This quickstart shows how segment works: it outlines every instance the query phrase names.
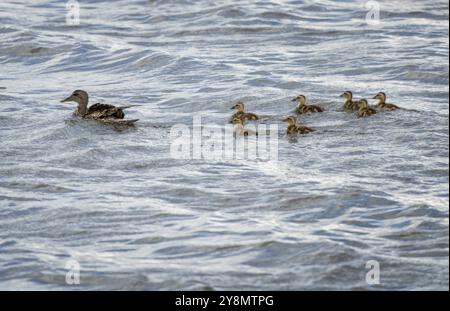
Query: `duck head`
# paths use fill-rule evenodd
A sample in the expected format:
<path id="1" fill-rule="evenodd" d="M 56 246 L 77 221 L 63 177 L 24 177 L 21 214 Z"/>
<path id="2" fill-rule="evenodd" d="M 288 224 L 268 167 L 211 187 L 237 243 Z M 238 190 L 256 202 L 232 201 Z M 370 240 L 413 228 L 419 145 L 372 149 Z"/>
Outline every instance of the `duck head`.
<path id="1" fill-rule="evenodd" d="M 291 101 L 296 102 L 301 106 L 306 104 L 306 97 L 304 95 L 300 95 L 296 97 Z"/>
<path id="2" fill-rule="evenodd" d="M 87 105 L 89 98 L 87 92 L 86 92 L 82 90 L 76 90 L 67 98 L 61 101 L 61 103 L 68 102 L 75 102 L 82 105 L 85 104 Z"/>
<path id="3" fill-rule="evenodd" d="M 351 91 L 345 91 L 344 93 L 339 96 L 342 97 L 346 100 L 345 101 L 351 100 L 353 99 L 353 95 Z"/>
<path id="4" fill-rule="evenodd" d="M 359 108 L 360 110 L 365 109 L 369 108 L 368 107 L 368 101 L 364 99 L 362 99 L 358 102 Z"/>
<path id="5" fill-rule="evenodd" d="M 235 110 L 237 111 L 235 112 L 243 112 L 245 107 L 244 108 L 244 103 L 240 101 L 230 109 Z"/>
<path id="6" fill-rule="evenodd" d="M 379 103 L 385 103 L 386 99 L 386 94 L 384 92 L 380 92 L 372 99 L 376 99 L 379 100 Z"/>
<path id="7" fill-rule="evenodd" d="M 78 105 L 77 114 L 81 116 L 84 116 L 87 112 L 87 107 L 89 99 L 87 92 L 86 92 L 82 90 L 76 90 L 67 98 L 61 101 L 61 103 L 68 102 L 76 102 Z"/>
<path id="8" fill-rule="evenodd" d="M 288 125 L 295 125 L 297 122 L 296 118 L 292 116 L 290 116 L 285 119 L 283 121 L 288 123 Z"/>

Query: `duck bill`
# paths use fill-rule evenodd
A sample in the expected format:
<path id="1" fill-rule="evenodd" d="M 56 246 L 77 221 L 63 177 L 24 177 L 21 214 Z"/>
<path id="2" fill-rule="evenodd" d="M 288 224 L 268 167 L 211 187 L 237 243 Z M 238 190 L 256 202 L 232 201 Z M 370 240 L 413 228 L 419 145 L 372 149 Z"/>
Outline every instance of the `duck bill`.
<path id="1" fill-rule="evenodd" d="M 346 94 L 343 94 L 339 95 L 339 97 L 344 97 L 345 95 Z"/>
<path id="2" fill-rule="evenodd" d="M 293 101 L 291 102 L 296 102 L 297 100 L 297 98 L 295 98 L 291 100 Z"/>
<path id="3" fill-rule="evenodd" d="M 378 95 L 377 95 L 372 98 L 374 99 L 378 99 Z"/>
<path id="4" fill-rule="evenodd" d="M 69 96 L 69 97 L 65 99 L 60 101 L 62 103 L 69 102 L 73 101 L 72 96 Z"/>

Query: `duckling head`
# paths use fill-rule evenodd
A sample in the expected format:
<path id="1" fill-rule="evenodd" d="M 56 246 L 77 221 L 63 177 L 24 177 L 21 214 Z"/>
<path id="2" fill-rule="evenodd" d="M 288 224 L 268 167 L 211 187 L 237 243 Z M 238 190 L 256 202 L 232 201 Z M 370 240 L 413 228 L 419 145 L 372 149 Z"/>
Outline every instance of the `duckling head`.
<path id="1" fill-rule="evenodd" d="M 243 112 L 245 107 L 244 108 L 244 103 L 241 101 L 240 101 L 235 104 L 237 105 L 235 105 L 230 109 L 235 110 L 238 112 Z"/>
<path id="2" fill-rule="evenodd" d="M 379 103 L 385 103 L 386 99 L 386 94 L 384 92 L 380 92 L 372 99 L 378 99 L 379 101 Z"/>
<path id="3" fill-rule="evenodd" d="M 345 91 L 344 93 L 339 96 L 342 97 L 347 101 L 347 100 L 351 100 L 353 99 L 353 95 L 351 91 Z"/>
<path id="4" fill-rule="evenodd" d="M 87 106 L 89 98 L 87 92 L 86 92 L 82 90 L 76 90 L 67 98 L 61 101 L 61 103 L 68 102 L 75 102 L 81 105 Z"/>
<path id="5" fill-rule="evenodd" d="M 304 95 L 300 95 L 298 96 L 291 101 L 296 102 L 300 105 L 301 105 L 301 106 L 306 104 L 306 97 Z"/>
<path id="6" fill-rule="evenodd" d="M 368 107 L 368 101 L 364 99 L 362 99 L 358 102 L 359 108 L 360 110 L 365 109 L 369 108 Z"/>
<path id="7" fill-rule="evenodd" d="M 288 125 L 295 125 L 297 122 L 296 118 L 292 116 L 290 116 L 285 119 L 283 121 L 288 123 Z"/>

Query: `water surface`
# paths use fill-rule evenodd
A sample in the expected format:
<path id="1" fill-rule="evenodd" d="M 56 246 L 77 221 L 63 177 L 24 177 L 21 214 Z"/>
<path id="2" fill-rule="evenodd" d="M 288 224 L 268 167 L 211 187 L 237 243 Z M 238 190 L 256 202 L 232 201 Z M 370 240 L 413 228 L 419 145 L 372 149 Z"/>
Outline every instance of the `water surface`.
<path id="1" fill-rule="evenodd" d="M 55 0 L 1 1 L 0 7 L 0 289 L 171 290 L 375 290 L 448 290 L 449 282 L 449 142 L 449 59 L 448 1 L 381 1 L 380 26 L 367 25 L 365 1 L 224 0 L 210 1 L 81 1 L 81 25 L 67 27 L 65 3 Z M 174 160 L 170 157 L 169 131 L 175 123 L 191 124 L 193 115 L 202 115 L 205 123 L 224 125 L 236 100 L 244 100 L 249 110 L 265 115 L 279 125 L 279 162 L 247 161 Z M 58 103 L 76 89 L 88 90 L 93 102 L 142 105 L 129 111 L 129 117 L 141 119 L 137 128 L 121 130 L 71 117 L 75 105 Z M 357 97 L 371 98 L 380 90 L 406 109 L 362 119 L 342 112 L 338 95 L 350 88 Z M 325 113 L 303 117 L 301 121 L 317 130 L 314 134 L 289 140 L 283 133 L 285 125 L 279 120 L 292 112 L 291 98 L 301 93 L 327 109 Z M 74 288 L 65 284 L 65 263 L 75 259 L 81 264 L 81 284 Z M 381 267 L 381 285 L 373 286 L 366 284 L 366 261 L 377 260 Z"/>

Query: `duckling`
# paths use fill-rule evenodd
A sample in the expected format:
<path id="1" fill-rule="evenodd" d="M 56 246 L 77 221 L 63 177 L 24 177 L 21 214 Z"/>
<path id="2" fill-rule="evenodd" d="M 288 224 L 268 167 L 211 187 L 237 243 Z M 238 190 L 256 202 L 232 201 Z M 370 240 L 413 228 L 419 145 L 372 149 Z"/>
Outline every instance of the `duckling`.
<path id="1" fill-rule="evenodd" d="M 123 110 L 133 107 L 138 105 L 132 105 L 126 106 L 116 107 L 112 105 L 98 103 L 93 105 L 88 108 L 89 99 L 88 92 L 81 90 L 76 90 L 67 98 L 61 101 L 61 103 L 68 102 L 76 102 L 78 105 L 75 115 L 87 119 L 92 119 L 100 121 L 105 123 L 109 123 L 131 125 L 138 121 L 137 119 L 129 120 L 124 120 L 125 114 Z"/>
<path id="2" fill-rule="evenodd" d="M 377 111 L 369 106 L 367 100 L 363 99 L 362 98 L 359 102 L 359 106 L 358 115 L 360 117 L 367 117 L 377 113 Z"/>
<path id="3" fill-rule="evenodd" d="M 250 113 L 245 112 L 245 107 L 243 102 L 239 101 L 236 105 L 231 108 L 231 109 L 236 111 L 231 118 L 231 124 L 235 118 L 238 118 L 242 120 L 243 121 L 254 121 L 259 119 L 259 118 L 256 114 Z"/>
<path id="4" fill-rule="evenodd" d="M 237 136 L 258 136 L 258 132 L 244 128 L 244 122 L 239 118 L 237 117 L 233 119 L 232 122 L 234 125 L 234 134 Z"/>
<path id="5" fill-rule="evenodd" d="M 350 91 L 345 91 L 344 93 L 339 96 L 344 98 L 344 110 L 349 112 L 356 111 L 359 109 L 359 101 L 354 101 L 353 98 L 353 93 Z"/>
<path id="6" fill-rule="evenodd" d="M 401 108 L 397 106 L 397 105 L 389 103 L 386 103 L 386 95 L 384 92 L 380 92 L 372 99 L 378 99 L 378 107 L 384 110 L 396 110 Z"/>
<path id="7" fill-rule="evenodd" d="M 312 105 L 306 105 L 306 98 L 304 95 L 300 95 L 298 96 L 291 101 L 296 102 L 298 102 L 298 107 L 297 105 L 296 111 L 298 114 L 302 114 L 319 112 L 323 112 L 325 110 L 324 109 L 318 106 Z"/>
<path id="8" fill-rule="evenodd" d="M 283 120 L 283 121 L 288 123 L 287 132 L 287 134 L 294 134 L 298 133 L 303 134 L 307 134 L 315 131 L 316 130 L 301 125 L 297 123 L 297 119 L 295 117 L 291 116 L 287 118 Z"/>

